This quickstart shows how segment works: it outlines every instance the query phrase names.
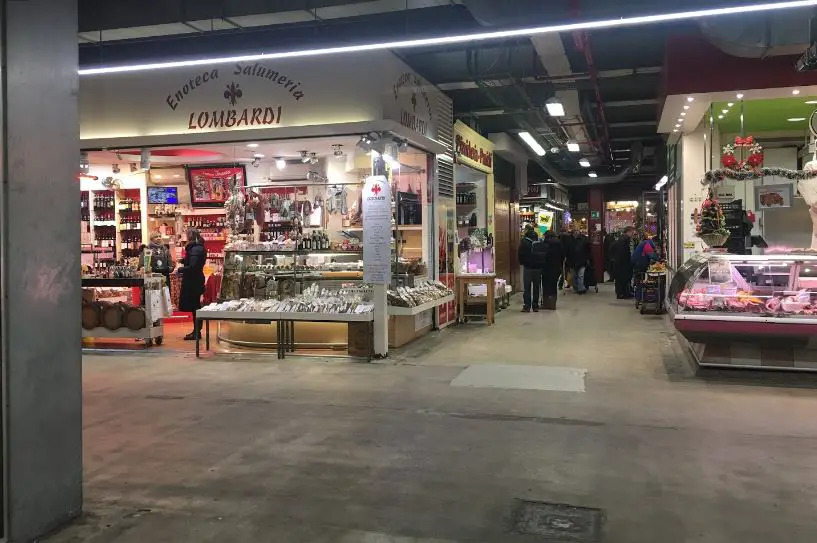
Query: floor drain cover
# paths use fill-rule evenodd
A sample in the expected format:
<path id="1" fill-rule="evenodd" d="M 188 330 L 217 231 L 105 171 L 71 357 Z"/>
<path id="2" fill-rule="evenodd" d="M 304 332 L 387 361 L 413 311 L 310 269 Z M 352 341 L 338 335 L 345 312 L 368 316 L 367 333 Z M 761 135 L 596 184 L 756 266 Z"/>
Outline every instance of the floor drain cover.
<path id="1" fill-rule="evenodd" d="M 601 534 L 602 511 L 598 509 L 579 507 L 563 504 L 518 500 L 513 522 L 513 529 L 515 533 L 541 536 L 554 541 L 570 543 L 599 543 Z"/>

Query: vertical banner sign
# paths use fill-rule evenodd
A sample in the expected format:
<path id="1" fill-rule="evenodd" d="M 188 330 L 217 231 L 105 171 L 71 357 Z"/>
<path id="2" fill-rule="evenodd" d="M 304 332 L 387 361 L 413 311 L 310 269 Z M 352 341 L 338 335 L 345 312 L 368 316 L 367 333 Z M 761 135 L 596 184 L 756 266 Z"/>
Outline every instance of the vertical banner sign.
<path id="1" fill-rule="evenodd" d="M 389 284 L 391 280 L 391 260 L 392 214 L 390 186 L 385 176 L 372 176 L 367 178 L 363 190 L 363 246 L 364 282 L 379 284 Z"/>

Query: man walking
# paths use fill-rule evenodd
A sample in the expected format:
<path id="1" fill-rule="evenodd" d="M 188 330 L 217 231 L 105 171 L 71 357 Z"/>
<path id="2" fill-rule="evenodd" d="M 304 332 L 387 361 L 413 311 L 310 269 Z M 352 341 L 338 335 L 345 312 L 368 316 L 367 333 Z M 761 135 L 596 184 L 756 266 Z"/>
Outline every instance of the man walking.
<path id="1" fill-rule="evenodd" d="M 533 226 L 527 223 L 524 228 L 524 232 L 518 250 L 518 259 L 523 268 L 523 312 L 539 311 L 540 290 L 541 282 L 541 266 L 533 252 L 533 246 L 538 240 L 538 236 Z"/>

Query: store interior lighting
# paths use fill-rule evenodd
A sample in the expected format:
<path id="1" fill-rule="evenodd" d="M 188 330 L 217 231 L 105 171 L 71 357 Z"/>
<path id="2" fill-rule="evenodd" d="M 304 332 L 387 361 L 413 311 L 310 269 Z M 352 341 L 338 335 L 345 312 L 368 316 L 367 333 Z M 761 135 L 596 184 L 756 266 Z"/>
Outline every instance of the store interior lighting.
<path id="1" fill-rule="evenodd" d="M 90 162 L 89 157 L 87 152 L 82 152 L 80 155 L 80 174 L 85 175 L 89 174 L 90 168 Z"/>
<path id="2" fill-rule="evenodd" d="M 568 141 L 567 146 L 568 151 L 573 152 L 580 152 L 580 147 L 578 143 L 573 142 L 569 142 Z"/>
<path id="3" fill-rule="evenodd" d="M 281 158 L 277 158 L 275 164 L 276 164 L 276 168 L 280 171 L 285 169 L 287 165 L 287 163 L 285 159 Z"/>
<path id="4" fill-rule="evenodd" d="M 259 61 L 276 59 L 309 57 L 368 51 L 387 50 L 478 42 L 489 40 L 499 40 L 540 35 L 643 25 L 695 19 L 800 8 L 817 6 L 817 0 L 788 0 L 790 1 L 772 2 L 645 15 L 545 26 L 415 39 L 324 48 L 224 57 L 216 57 L 208 58 L 80 69 L 78 73 L 82 76 L 141 71 L 218 64 Z"/>
<path id="5" fill-rule="evenodd" d="M 591 166 L 589 165 L 591 165 L 589 160 L 587 158 L 583 158 L 579 160 L 579 165 L 586 168 Z"/>
<path id="6" fill-rule="evenodd" d="M 596 172 L 589 172 L 588 175 L 591 178 L 597 178 L 598 176 Z"/>
<path id="7" fill-rule="evenodd" d="M 520 132 L 519 136 L 537 156 L 544 156 L 546 153 L 545 149 L 541 146 L 529 132 Z"/>
<path id="8" fill-rule="evenodd" d="M 253 149 L 259 147 L 259 144 L 257 143 L 250 143 L 246 145 L 249 148 Z"/>

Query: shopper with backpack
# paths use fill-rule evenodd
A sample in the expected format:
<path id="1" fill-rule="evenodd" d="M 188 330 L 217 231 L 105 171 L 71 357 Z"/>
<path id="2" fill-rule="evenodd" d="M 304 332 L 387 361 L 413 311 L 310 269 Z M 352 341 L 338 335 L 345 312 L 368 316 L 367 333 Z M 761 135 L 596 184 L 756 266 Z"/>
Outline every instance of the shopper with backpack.
<path id="1" fill-rule="evenodd" d="M 523 312 L 538 312 L 539 308 L 541 279 L 541 274 L 544 263 L 545 255 L 541 251 L 543 248 L 538 240 L 538 236 L 533 226 L 526 223 L 523 235 L 518 250 L 518 259 L 520 264 L 523 268 Z M 536 245 L 536 252 L 533 251 Z"/>
<path id="2" fill-rule="evenodd" d="M 559 238 L 551 229 L 544 234 L 544 240 L 538 243 L 546 244 L 545 259 L 545 263 L 542 269 L 542 297 L 543 295 L 542 307 L 547 310 L 556 310 L 559 277 L 562 273 L 564 257 L 564 251 Z"/>

